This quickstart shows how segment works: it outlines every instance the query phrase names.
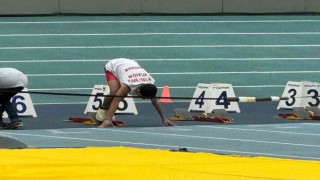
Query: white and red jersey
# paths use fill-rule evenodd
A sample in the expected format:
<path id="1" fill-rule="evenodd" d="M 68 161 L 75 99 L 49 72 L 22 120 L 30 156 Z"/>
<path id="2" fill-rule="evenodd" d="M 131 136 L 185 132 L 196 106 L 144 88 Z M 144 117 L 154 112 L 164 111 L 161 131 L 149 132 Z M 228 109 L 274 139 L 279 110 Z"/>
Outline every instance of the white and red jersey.
<path id="1" fill-rule="evenodd" d="M 13 68 L 0 68 L 0 89 L 4 89 L 20 87 L 26 87 L 27 83 L 28 83 L 27 76 L 18 70 Z"/>
<path id="2" fill-rule="evenodd" d="M 131 91 L 135 90 L 137 86 L 138 86 L 142 84 L 154 84 L 155 81 L 148 72 L 141 67 L 136 61 L 130 59 L 122 58 L 119 58 L 111 60 L 106 64 L 105 68 L 106 70 L 111 72 L 113 75 L 117 77 L 120 82 L 125 84 L 129 86 L 131 89 Z"/>

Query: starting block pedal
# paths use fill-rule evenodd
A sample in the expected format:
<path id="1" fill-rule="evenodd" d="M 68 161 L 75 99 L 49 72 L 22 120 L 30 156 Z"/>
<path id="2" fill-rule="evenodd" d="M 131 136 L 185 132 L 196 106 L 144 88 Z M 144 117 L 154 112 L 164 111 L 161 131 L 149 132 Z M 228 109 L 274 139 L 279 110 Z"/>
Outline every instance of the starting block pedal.
<path id="1" fill-rule="evenodd" d="M 196 116 L 193 116 L 194 120 L 197 121 L 215 122 L 222 123 L 233 123 L 233 120 L 231 119 L 229 119 L 218 117 L 215 116 L 214 113 L 202 113 Z"/>
<path id="2" fill-rule="evenodd" d="M 228 120 L 233 120 L 233 119 L 225 109 L 215 109 L 213 110 L 214 116 L 215 116 L 219 118 L 230 119 Z"/>
<path id="3" fill-rule="evenodd" d="M 90 118 L 93 123 L 94 124 L 98 124 L 98 125 L 102 123 L 102 122 L 97 120 L 96 117 L 96 112 L 90 112 L 86 113 L 88 114 Z M 113 125 L 116 126 L 124 126 L 125 124 L 124 122 L 116 120 L 112 120 Z"/>
<path id="4" fill-rule="evenodd" d="M 320 120 L 320 109 L 316 106 L 307 106 L 306 109 L 308 112 L 308 113 L 312 119 L 313 120 Z"/>
<path id="5" fill-rule="evenodd" d="M 69 121 L 79 123 L 88 124 L 95 125 L 99 125 L 102 123 L 100 122 L 97 120 L 96 121 L 95 114 L 97 113 L 91 112 L 86 113 L 89 115 L 89 118 L 71 117 L 70 116 Z"/>
<path id="6" fill-rule="evenodd" d="M 311 120 L 312 118 L 310 116 L 309 112 L 303 107 L 292 107 L 293 113 L 294 114 L 279 114 L 280 117 L 293 120 Z"/>
<path id="7" fill-rule="evenodd" d="M 187 109 L 183 108 L 175 108 L 174 110 L 176 114 L 176 115 L 168 119 L 171 120 L 193 120 L 193 118 L 191 114 Z"/>
<path id="8" fill-rule="evenodd" d="M 225 109 L 213 109 L 212 112 L 214 113 L 202 113 L 197 116 L 193 116 L 194 120 L 199 121 L 215 122 L 224 123 L 233 123 L 233 120 Z"/>
<path id="9" fill-rule="evenodd" d="M 306 109 L 302 107 L 293 107 L 292 109 L 294 114 L 298 117 L 296 118 L 305 119 L 311 119 Z"/>
<path id="10" fill-rule="evenodd" d="M 90 112 L 86 113 L 89 115 L 91 121 L 95 124 L 101 124 L 101 122 L 96 119 L 96 112 Z"/>
<path id="11" fill-rule="evenodd" d="M 75 118 L 70 117 L 69 120 L 69 121 L 74 122 L 81 123 L 89 125 L 99 125 L 103 122 L 98 121 L 96 118 L 96 113 L 94 112 L 88 112 L 89 118 Z M 123 126 L 126 124 L 122 121 L 116 120 L 113 120 L 112 122 L 114 126 Z"/>

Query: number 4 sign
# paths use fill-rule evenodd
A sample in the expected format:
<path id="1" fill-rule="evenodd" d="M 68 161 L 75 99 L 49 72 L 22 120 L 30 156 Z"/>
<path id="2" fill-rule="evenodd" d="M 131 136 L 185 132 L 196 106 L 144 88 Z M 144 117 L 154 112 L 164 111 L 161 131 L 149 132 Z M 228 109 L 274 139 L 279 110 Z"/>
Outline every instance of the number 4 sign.
<path id="1" fill-rule="evenodd" d="M 193 96 L 194 99 L 191 102 L 189 106 L 188 111 L 200 111 L 208 113 L 213 113 L 211 112 L 215 109 L 224 109 L 230 112 L 235 112 L 239 113 L 240 112 L 240 108 L 239 107 L 238 102 L 231 102 L 226 99 L 229 97 L 236 97 L 231 84 L 212 83 L 212 84 L 199 83 L 197 86 Z M 211 99 L 206 99 L 208 98 L 213 98 Z"/>
<path id="2" fill-rule="evenodd" d="M 11 100 L 11 101 L 14 105 L 16 109 L 19 116 L 28 116 L 37 117 L 36 110 L 35 112 L 34 106 L 31 99 L 30 94 L 26 93 L 18 93 L 18 94 L 14 96 Z M 5 112 L 3 118 L 7 118 L 9 116 Z M 29 89 L 25 88 L 24 87 L 23 91 L 27 91 Z"/>
<path id="3" fill-rule="evenodd" d="M 87 114 L 89 112 L 96 112 L 101 105 L 102 105 L 104 97 L 102 96 L 104 95 L 108 95 L 110 91 L 108 86 L 104 85 L 95 85 L 93 88 L 91 95 L 92 94 L 96 96 L 90 96 L 86 108 L 84 112 L 84 114 Z M 138 114 L 133 98 L 125 98 L 120 102 L 117 112 L 116 110 L 116 114 Z"/>

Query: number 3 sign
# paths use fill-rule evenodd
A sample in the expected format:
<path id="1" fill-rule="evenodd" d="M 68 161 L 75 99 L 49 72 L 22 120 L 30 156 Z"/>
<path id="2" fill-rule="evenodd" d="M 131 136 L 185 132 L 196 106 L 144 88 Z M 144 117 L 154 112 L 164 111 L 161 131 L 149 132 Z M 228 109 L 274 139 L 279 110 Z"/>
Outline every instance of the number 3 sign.
<path id="1" fill-rule="evenodd" d="M 292 109 L 292 107 L 299 107 L 314 106 L 318 106 L 319 108 L 320 102 L 320 96 L 319 98 L 320 92 L 320 83 L 304 81 L 300 82 L 288 81 L 282 95 L 282 97 L 288 97 L 289 99 L 285 101 L 280 101 L 278 105 L 277 109 Z"/>

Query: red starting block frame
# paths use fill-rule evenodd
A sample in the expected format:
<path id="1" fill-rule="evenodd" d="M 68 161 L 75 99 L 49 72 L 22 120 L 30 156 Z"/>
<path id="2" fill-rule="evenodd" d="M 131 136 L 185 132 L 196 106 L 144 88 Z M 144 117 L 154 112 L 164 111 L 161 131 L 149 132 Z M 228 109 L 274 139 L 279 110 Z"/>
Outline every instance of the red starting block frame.
<path id="1" fill-rule="evenodd" d="M 215 109 L 214 108 L 213 113 L 200 113 L 197 115 L 192 115 L 187 109 L 181 108 L 175 108 L 174 110 L 176 113 L 176 115 L 168 119 L 175 121 L 177 120 L 184 121 L 202 121 L 209 122 L 228 123 L 233 123 L 233 118 L 230 117 L 228 113 L 225 109 Z"/>
<path id="2" fill-rule="evenodd" d="M 309 106 L 305 107 L 292 107 L 293 113 L 279 114 L 279 117 L 294 120 L 320 120 L 320 109 L 318 107 L 314 106 Z"/>

